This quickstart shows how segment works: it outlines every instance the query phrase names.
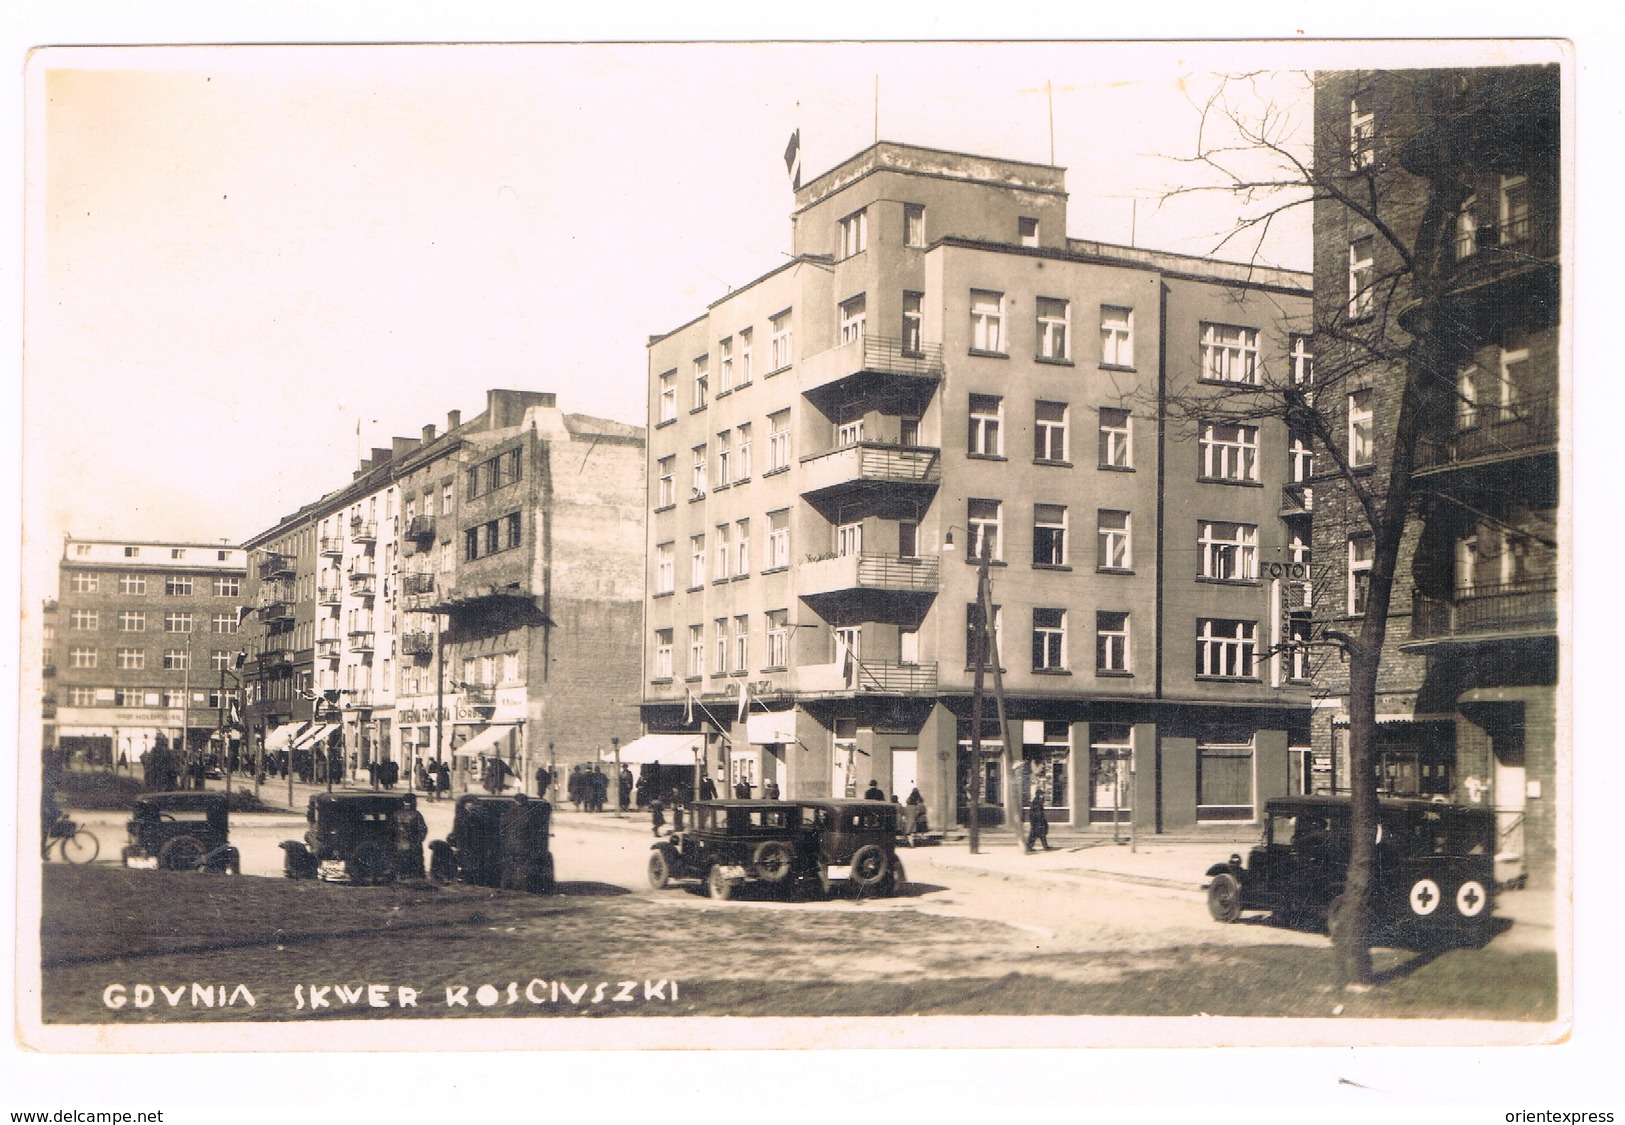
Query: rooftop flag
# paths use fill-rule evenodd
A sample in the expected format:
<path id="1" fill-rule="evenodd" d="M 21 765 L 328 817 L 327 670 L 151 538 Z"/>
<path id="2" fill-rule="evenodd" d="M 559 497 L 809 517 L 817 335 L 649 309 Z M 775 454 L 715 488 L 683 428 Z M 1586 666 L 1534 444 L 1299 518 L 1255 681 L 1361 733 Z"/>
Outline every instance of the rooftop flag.
<path id="1" fill-rule="evenodd" d="M 797 128 L 790 137 L 784 156 L 787 171 L 791 178 L 794 189 L 799 190 L 801 177 L 801 169 L 799 128 Z"/>

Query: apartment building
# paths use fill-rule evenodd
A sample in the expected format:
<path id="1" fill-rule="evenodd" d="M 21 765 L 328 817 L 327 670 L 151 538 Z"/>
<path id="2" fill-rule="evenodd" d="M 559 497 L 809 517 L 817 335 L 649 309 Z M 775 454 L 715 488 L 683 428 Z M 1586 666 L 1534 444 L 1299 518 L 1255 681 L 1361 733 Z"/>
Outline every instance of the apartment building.
<path id="1" fill-rule="evenodd" d="M 1414 511 L 1401 552 L 1378 690 L 1379 790 L 1387 794 L 1447 798 L 1495 808 L 1500 823 L 1499 876 L 1548 882 L 1554 874 L 1559 833 L 1557 720 L 1559 575 L 1560 77 L 1555 65 L 1336 74 L 1323 75 L 1316 93 L 1317 173 L 1361 185 L 1383 221 L 1414 245 L 1431 201 L 1444 215 L 1445 252 L 1431 285 L 1439 294 L 1437 315 L 1428 324 L 1416 284 L 1369 221 L 1332 202 L 1317 203 L 1314 216 L 1317 347 L 1324 372 L 1337 372 L 1333 430 L 1349 433 L 1352 462 L 1369 472 L 1380 495 L 1398 420 L 1404 367 L 1369 359 L 1394 341 L 1427 340 L 1440 357 L 1420 396 L 1420 439 L 1414 444 Z M 1370 529 L 1352 508 L 1345 482 L 1329 474 L 1316 480 L 1315 558 L 1324 562 L 1339 596 L 1324 600 L 1318 627 L 1351 629 L 1362 614 L 1371 558 Z M 1327 663 L 1316 687 L 1326 696 L 1314 712 L 1314 746 L 1337 764 L 1339 789 L 1347 786 L 1347 678 L 1336 661 Z"/>
<path id="2" fill-rule="evenodd" d="M 223 710 L 235 692 L 228 674 L 240 646 L 238 619 L 245 574 L 245 551 L 218 543 L 68 539 L 60 562 L 58 599 L 48 610 L 44 669 L 47 686 L 47 742 L 96 764 L 139 763 L 161 735 L 169 746 L 206 753 L 223 724 Z"/>
<path id="3" fill-rule="evenodd" d="M 1306 476 L 1283 425 L 1218 409 L 1308 365 L 1308 276 L 1068 238 L 1064 169 L 880 142 L 796 191 L 791 258 L 649 343 L 648 519 L 642 714 L 653 745 L 696 754 L 713 776 L 795 796 L 859 795 L 872 780 L 901 799 L 918 787 L 934 823 L 966 822 L 972 784 L 987 824 L 1002 822 L 1005 799 L 1042 789 L 1052 819 L 1095 831 L 1176 831 L 1255 820 L 1264 798 L 1303 788 L 1309 758 L 1307 665 L 1291 647 L 1308 559 Z M 983 717 L 982 761 L 972 762 L 975 602 L 984 565 L 992 586 L 991 628 L 1014 742 L 1007 757 L 990 695 Z"/>
<path id="4" fill-rule="evenodd" d="M 348 776 L 391 761 L 409 778 L 418 765 L 443 759 L 459 770 L 462 784 L 478 783 L 477 766 L 495 758 L 528 782 L 542 762 L 591 756 L 636 733 L 643 479 L 642 428 L 560 411 L 553 393 L 491 389 L 484 412 L 466 422 L 453 410 L 443 434 L 429 424 L 417 438 L 395 438 L 389 448 L 375 448 L 348 484 L 249 540 L 258 620 L 250 641 L 249 717 L 265 727 L 264 744 L 317 776 L 324 748 L 341 753 Z"/>

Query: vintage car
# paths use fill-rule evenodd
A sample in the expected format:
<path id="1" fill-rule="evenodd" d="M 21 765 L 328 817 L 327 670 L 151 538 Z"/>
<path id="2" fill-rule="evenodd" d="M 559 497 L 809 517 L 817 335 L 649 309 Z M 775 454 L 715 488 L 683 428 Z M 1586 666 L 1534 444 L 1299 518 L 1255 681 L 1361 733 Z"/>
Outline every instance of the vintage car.
<path id="1" fill-rule="evenodd" d="M 801 807 L 786 801 L 717 800 L 695 802 L 689 808 L 689 827 L 654 843 L 647 866 L 650 885 L 659 890 L 678 880 L 698 880 L 713 898 L 728 899 L 737 887 L 747 883 L 789 889 L 816 882 L 817 874 L 811 842 L 801 831 Z"/>
<path id="2" fill-rule="evenodd" d="M 1492 934 L 1495 826 L 1492 810 L 1418 799 L 1382 799 L 1379 803 L 1375 856 L 1373 900 L 1376 936 L 1389 944 L 1418 949 L 1485 944 Z M 1209 911 L 1218 922 L 1235 922 L 1247 910 L 1267 911 L 1285 923 L 1324 926 L 1340 907 L 1351 846 L 1350 803 L 1348 797 L 1304 796 L 1267 801 L 1262 838 L 1244 863 L 1239 855 L 1207 869 Z"/>
<path id="3" fill-rule="evenodd" d="M 430 842 L 430 875 L 441 882 L 457 879 L 470 884 L 548 894 L 555 890 L 554 867 L 550 847 L 551 804 L 547 801 L 520 795 L 504 796 L 470 793 L 457 800 L 452 828 L 446 839 Z"/>
<path id="4" fill-rule="evenodd" d="M 389 884 L 398 878 L 424 877 L 423 843 L 427 828 L 411 792 L 341 791 L 312 795 L 307 808 L 308 827 L 303 841 L 283 841 L 285 875 L 290 878 L 311 878 L 362 885 Z"/>
<path id="5" fill-rule="evenodd" d="M 123 863 L 128 867 L 184 871 L 240 873 L 239 850 L 228 842 L 228 799 L 225 793 L 194 791 L 145 794 L 135 801 L 127 828 L 129 842 L 122 850 Z"/>
<path id="6" fill-rule="evenodd" d="M 906 882 L 903 865 L 896 853 L 898 826 L 898 806 L 885 801 L 842 799 L 805 799 L 798 802 L 801 809 L 801 828 L 820 882 L 826 890 L 847 887 L 862 893 L 896 894 Z"/>

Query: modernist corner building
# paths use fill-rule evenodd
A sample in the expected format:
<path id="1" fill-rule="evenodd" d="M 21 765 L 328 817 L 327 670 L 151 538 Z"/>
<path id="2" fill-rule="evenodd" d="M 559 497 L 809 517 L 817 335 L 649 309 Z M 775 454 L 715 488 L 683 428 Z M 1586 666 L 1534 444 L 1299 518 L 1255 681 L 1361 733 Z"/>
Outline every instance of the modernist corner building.
<path id="1" fill-rule="evenodd" d="M 232 668 L 239 647 L 239 614 L 245 570 L 245 551 L 219 543 L 69 539 L 65 540 L 59 571 L 59 600 L 47 605 L 44 701 L 48 722 L 54 710 L 54 731 L 46 731 L 45 745 L 79 754 L 94 765 L 139 764 L 161 735 L 169 746 L 203 753 L 226 724 L 228 702 L 237 694 L 224 670 Z"/>
<path id="2" fill-rule="evenodd" d="M 972 784 L 986 824 L 1002 823 L 1006 799 L 1043 792 L 1051 821 L 1099 831 L 1176 832 L 1256 820 L 1264 800 L 1311 784 L 1308 665 L 1301 647 L 1309 544 L 1308 458 L 1277 421 L 1227 422 L 1165 408 L 1308 373 L 1309 275 L 1069 238 L 1063 168 L 879 142 L 795 191 L 790 260 L 735 288 L 689 323 L 650 339 L 647 551 L 642 720 L 661 743 L 693 748 L 714 776 L 795 797 L 861 795 L 872 781 L 901 800 L 918 787 L 934 823 L 967 822 Z M 978 587 L 984 564 L 991 586 L 991 630 L 1014 742 L 1007 756 L 991 696 L 984 711 L 980 762 L 971 761 Z"/>
<path id="3" fill-rule="evenodd" d="M 288 755 L 296 769 L 321 777 L 329 753 L 341 753 L 346 776 L 386 761 L 398 764 L 403 780 L 420 764 L 443 759 L 476 784 L 468 766 L 499 758 L 527 785 L 538 767 L 558 759 L 589 758 L 636 733 L 637 638 L 642 570 L 643 433 L 641 427 L 562 411 L 551 393 L 491 389 L 484 412 L 466 421 L 453 410 L 442 433 L 434 425 L 371 452 L 347 484 L 247 540 L 246 717 L 257 746 Z"/>
<path id="4" fill-rule="evenodd" d="M 1364 361 L 1373 333 L 1405 341 L 1431 334 L 1439 368 L 1421 397 L 1413 479 L 1414 505 L 1399 558 L 1377 698 L 1379 790 L 1387 794 L 1444 798 L 1495 808 L 1500 826 L 1498 878 L 1551 882 L 1559 839 L 1558 707 L 1561 79 L 1556 65 L 1324 74 L 1316 93 L 1316 161 L 1321 174 L 1356 182 L 1402 239 L 1415 240 L 1427 200 L 1444 209 L 1446 245 L 1436 284 L 1440 310 L 1433 326 L 1423 322 L 1416 292 L 1404 277 L 1391 296 L 1381 279 L 1398 276 L 1397 255 L 1368 221 L 1331 202 L 1316 203 L 1314 223 L 1318 383 L 1344 380 L 1330 407 L 1346 411 L 1352 449 L 1360 432 L 1374 473 L 1386 464 L 1397 422 L 1404 367 Z M 1327 564 L 1336 594 L 1322 600 L 1319 627 L 1357 628 L 1371 565 L 1369 526 L 1355 519 L 1342 480 L 1316 480 L 1315 556 Z M 1325 696 L 1314 710 L 1314 746 L 1335 764 L 1340 788 L 1347 786 L 1347 678 L 1334 660 L 1318 683 Z"/>

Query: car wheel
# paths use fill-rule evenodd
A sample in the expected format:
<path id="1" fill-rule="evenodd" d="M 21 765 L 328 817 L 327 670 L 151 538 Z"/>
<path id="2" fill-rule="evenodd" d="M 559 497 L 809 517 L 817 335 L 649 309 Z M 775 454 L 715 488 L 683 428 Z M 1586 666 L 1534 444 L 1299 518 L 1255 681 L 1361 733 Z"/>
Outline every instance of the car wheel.
<path id="1" fill-rule="evenodd" d="M 353 882 L 366 885 L 392 883 L 394 876 L 394 861 L 389 849 L 379 842 L 367 842 L 358 847 L 348 862 L 349 873 Z"/>
<path id="2" fill-rule="evenodd" d="M 654 890 L 663 890 L 669 885 L 671 878 L 670 862 L 664 851 L 658 849 L 652 851 L 648 862 L 647 873 L 649 883 Z"/>
<path id="3" fill-rule="evenodd" d="M 706 889 L 710 898 L 720 901 L 725 901 L 731 898 L 733 893 L 733 886 L 718 867 L 713 867 L 708 873 L 706 881 Z"/>
<path id="4" fill-rule="evenodd" d="M 175 871 L 194 871 L 200 869 L 205 852 L 203 846 L 196 838 L 182 835 L 172 838 L 161 847 L 157 856 L 157 863 L 160 870 Z"/>
<path id="5" fill-rule="evenodd" d="M 794 854 L 789 845 L 781 841 L 765 841 L 757 846 L 753 854 L 752 861 L 757 875 L 765 882 L 776 884 L 784 882 L 791 875 L 794 864 Z"/>
<path id="6" fill-rule="evenodd" d="M 1208 906 L 1211 916 L 1216 920 L 1223 923 L 1233 923 L 1239 919 L 1242 911 L 1242 900 L 1240 883 L 1234 875 L 1226 872 L 1215 875 L 1208 891 Z"/>
<path id="7" fill-rule="evenodd" d="M 889 896 L 896 896 L 902 894 L 906 887 L 906 875 L 902 862 L 894 857 L 892 862 L 885 889 L 885 893 Z"/>
<path id="8" fill-rule="evenodd" d="M 284 851 L 284 876 L 291 879 L 312 878 L 316 875 L 316 862 L 308 849 L 301 841 L 283 841 L 280 846 Z"/>
<path id="9" fill-rule="evenodd" d="M 884 850 L 878 845 L 870 844 L 859 848 L 853 857 L 851 867 L 851 879 L 858 887 L 871 889 L 879 886 L 887 879 L 889 864 Z"/>

